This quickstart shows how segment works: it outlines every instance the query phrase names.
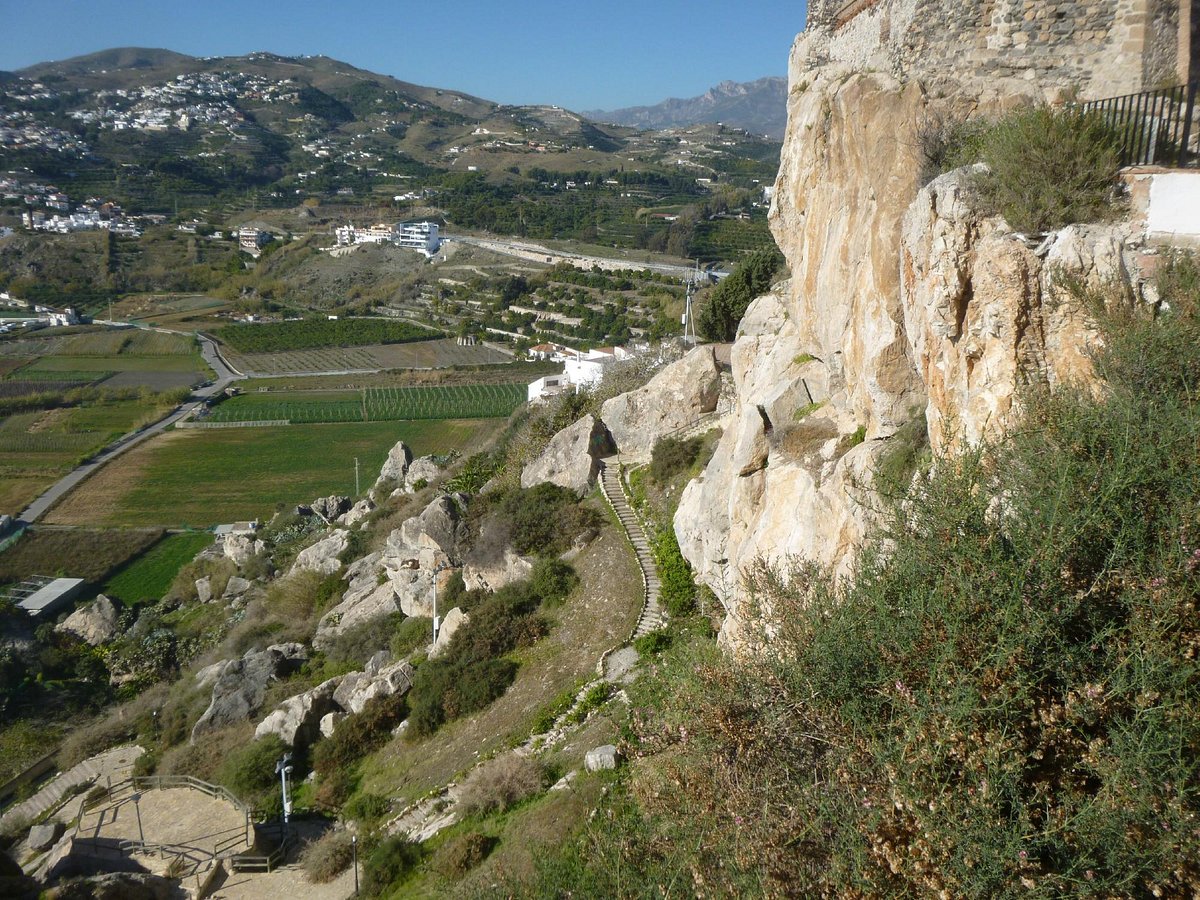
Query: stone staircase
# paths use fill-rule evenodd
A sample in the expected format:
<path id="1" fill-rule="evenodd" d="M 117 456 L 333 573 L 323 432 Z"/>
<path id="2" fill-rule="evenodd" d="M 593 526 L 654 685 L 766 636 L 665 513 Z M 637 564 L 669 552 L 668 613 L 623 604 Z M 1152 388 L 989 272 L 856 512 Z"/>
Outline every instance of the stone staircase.
<path id="1" fill-rule="evenodd" d="M 605 460 L 601 475 L 601 487 L 605 497 L 616 514 L 632 545 L 643 577 L 645 595 L 643 609 L 635 627 L 631 640 L 661 628 L 666 622 L 667 616 L 659 604 L 661 584 L 649 542 L 634 511 L 628 502 L 621 482 L 620 467 L 616 457 Z"/>
<path id="2" fill-rule="evenodd" d="M 77 787 L 97 781 L 104 782 L 110 778 L 115 781 L 128 776 L 136 759 L 144 752 L 142 747 L 127 745 L 109 750 L 85 760 L 77 765 L 53 778 L 31 797 L 13 806 L 0 817 L 0 827 L 18 818 L 33 821 L 48 811 L 57 808 Z"/>

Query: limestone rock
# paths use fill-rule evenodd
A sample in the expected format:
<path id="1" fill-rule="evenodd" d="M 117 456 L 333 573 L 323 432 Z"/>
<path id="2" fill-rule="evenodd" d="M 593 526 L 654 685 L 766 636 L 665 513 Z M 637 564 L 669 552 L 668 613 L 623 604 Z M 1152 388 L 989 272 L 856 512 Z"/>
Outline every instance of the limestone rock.
<path id="1" fill-rule="evenodd" d="M 528 488 L 540 483 L 549 482 L 574 491 L 581 495 L 587 493 L 594 484 L 600 468 L 599 460 L 611 453 L 611 441 L 603 423 L 589 414 L 555 434 L 540 456 L 525 466 L 521 478 L 522 487 Z"/>
<path id="2" fill-rule="evenodd" d="M 111 641 L 120 634 L 119 622 L 120 612 L 115 603 L 104 595 L 100 593 L 93 602 L 76 610 L 54 629 L 59 633 L 71 633 L 93 647 Z"/>
<path id="3" fill-rule="evenodd" d="M 399 441 L 389 452 L 388 456 L 372 489 L 374 491 L 381 489 L 386 483 L 390 482 L 397 486 L 402 485 L 409 466 L 414 458 L 411 450 L 403 441 Z"/>
<path id="4" fill-rule="evenodd" d="M 322 716 L 319 722 L 319 731 L 322 737 L 327 738 L 332 737 L 338 724 L 345 716 L 343 712 L 333 711 Z"/>
<path id="5" fill-rule="evenodd" d="M 663 368 L 645 386 L 607 400 L 601 408 L 601 418 L 622 454 L 647 457 L 658 439 L 693 422 L 699 417 L 716 409 L 720 392 L 720 375 L 711 346 L 697 346 L 681 359 Z"/>
<path id="6" fill-rule="evenodd" d="M 312 502 L 309 507 L 313 513 L 329 524 L 350 510 L 352 504 L 349 497 L 338 495 L 333 495 L 318 499 Z"/>
<path id="7" fill-rule="evenodd" d="M 242 596 L 251 588 L 252 583 L 248 580 L 239 576 L 232 576 L 229 580 L 223 594 L 223 599 L 227 600 Z"/>
<path id="8" fill-rule="evenodd" d="M 211 576 L 206 576 L 195 580 L 194 584 L 197 592 L 197 598 L 200 603 L 207 603 L 211 601 L 213 597 L 212 584 Z"/>
<path id="9" fill-rule="evenodd" d="M 334 692 L 343 679 L 336 676 L 307 691 L 289 698 L 259 723 L 255 731 L 256 739 L 272 734 L 278 735 L 284 743 L 297 749 L 303 749 L 315 741 L 320 734 L 320 723 L 323 718 L 334 711 Z"/>
<path id="10" fill-rule="evenodd" d="M 414 670 L 408 662 L 400 661 L 384 667 L 372 676 L 364 672 L 350 674 L 344 677 L 333 694 L 333 700 L 342 709 L 350 713 L 360 713 L 370 699 L 406 693 L 411 687 Z"/>
<path id="11" fill-rule="evenodd" d="M 62 825 L 54 820 L 33 826 L 30 830 L 26 841 L 30 849 L 41 852 L 49 849 L 57 840 L 62 831 Z"/>
<path id="12" fill-rule="evenodd" d="M 437 658 L 443 654 L 455 632 L 463 625 L 469 622 L 470 617 L 456 606 L 442 617 L 437 638 L 429 653 L 429 658 Z"/>
<path id="13" fill-rule="evenodd" d="M 200 686 L 212 685 L 211 703 L 192 728 L 192 739 L 208 731 L 214 730 L 248 719 L 258 711 L 262 704 L 267 687 L 271 681 L 295 671 L 308 656 L 302 644 L 291 643 L 271 646 L 263 650 L 250 650 L 241 658 L 222 662 L 206 668 L 196 675 Z"/>
<path id="14" fill-rule="evenodd" d="M 368 516 L 376 507 L 375 502 L 368 497 L 359 501 L 344 514 L 340 520 L 341 524 L 349 528 L 357 524 Z"/>
<path id="15" fill-rule="evenodd" d="M 386 578 L 382 562 L 383 552 L 375 552 L 354 562 L 348 567 L 344 577 L 348 583 L 348 587 L 339 603 L 322 616 L 313 639 L 313 646 L 320 650 L 327 649 L 334 639 L 344 631 L 365 622 L 401 612 L 400 600 L 391 581 Z"/>
<path id="16" fill-rule="evenodd" d="M 416 458 L 409 467 L 404 477 L 403 490 L 407 493 L 415 493 L 417 489 L 417 482 L 423 481 L 428 485 L 432 485 L 440 479 L 441 469 L 431 456 Z"/>
<path id="17" fill-rule="evenodd" d="M 303 571 L 312 571 L 324 575 L 336 573 L 341 567 L 339 556 L 349 545 L 349 532 L 342 529 L 336 529 L 328 536 L 303 550 L 299 553 L 291 569 L 292 573 Z"/>
<path id="18" fill-rule="evenodd" d="M 620 755 L 615 745 L 609 744 L 594 748 L 585 754 L 585 768 L 589 773 L 603 770 L 613 770 L 617 768 Z"/>
<path id="19" fill-rule="evenodd" d="M 80 879 L 74 882 L 80 892 L 71 896 L 85 896 L 94 900 L 169 900 L 177 895 L 175 887 L 176 883 L 166 877 L 142 872 L 113 872 Z"/>
<path id="20" fill-rule="evenodd" d="M 243 566 L 252 558 L 262 553 L 266 549 L 263 541 L 255 539 L 252 535 L 242 534 L 229 534 L 224 537 L 222 547 L 224 555 L 235 563 L 239 568 Z"/>
<path id="21" fill-rule="evenodd" d="M 933 451 L 943 452 L 1001 434 L 1017 413 L 1019 386 L 1033 382 L 1053 387 L 1066 383 L 1087 384 L 1093 379 L 1089 350 L 1099 340 L 1078 300 L 1060 285 L 1066 276 L 1095 287 L 1108 283 L 1129 283 L 1132 265 L 1123 250 L 1131 232 L 1129 225 L 1070 226 L 1049 238 L 1044 259 L 1023 241 L 1015 238 L 1002 218 L 984 219 L 973 207 L 966 169 L 941 176 L 922 189 L 904 218 L 901 246 L 902 290 L 910 352 L 929 394 L 925 410 Z"/>
<path id="22" fill-rule="evenodd" d="M 398 537 L 395 533 L 389 539 L 389 546 L 402 546 L 420 551 L 431 550 L 450 558 L 456 558 L 468 535 L 466 522 L 463 515 L 469 496 L 462 494 L 450 494 L 435 498 L 418 516 L 408 519 L 401 525 Z"/>

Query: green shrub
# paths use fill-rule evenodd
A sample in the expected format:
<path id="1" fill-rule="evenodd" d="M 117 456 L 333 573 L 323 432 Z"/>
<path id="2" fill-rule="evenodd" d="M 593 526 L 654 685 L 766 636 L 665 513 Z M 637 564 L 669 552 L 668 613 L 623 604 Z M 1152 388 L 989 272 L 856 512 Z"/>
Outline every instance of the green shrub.
<path id="1" fill-rule="evenodd" d="M 531 488 L 510 491 L 499 500 L 499 509 L 510 525 L 510 539 L 518 553 L 543 556 L 555 556 L 565 551 L 576 534 L 595 523 L 594 513 L 579 506 L 577 497 L 573 491 L 550 483 L 542 483 Z"/>
<path id="2" fill-rule="evenodd" d="M 277 735 L 272 734 L 256 740 L 230 753 L 217 769 L 217 781 L 228 789 L 236 796 L 249 803 L 255 803 L 278 785 L 279 777 L 275 770 L 276 764 L 289 749 Z"/>
<path id="3" fill-rule="evenodd" d="M 702 438 L 692 438 L 683 440 L 667 437 L 655 441 L 649 469 L 651 477 L 662 486 L 675 476 L 690 469 L 698 457 L 703 443 Z"/>
<path id="4" fill-rule="evenodd" d="M 530 591 L 547 607 L 558 607 L 579 582 L 579 578 L 572 567 L 559 559 L 542 557 L 536 562 L 529 578 Z"/>
<path id="5" fill-rule="evenodd" d="M 432 642 L 432 618 L 418 616 L 403 618 L 395 627 L 390 640 L 390 649 L 394 659 L 401 659 L 418 648 Z"/>
<path id="6" fill-rule="evenodd" d="M 391 804 L 387 797 L 381 795 L 368 793 L 361 793 L 353 795 L 345 804 L 342 811 L 344 816 L 362 823 L 369 824 L 374 823 L 386 816 L 390 812 Z"/>
<path id="7" fill-rule="evenodd" d="M 343 831 L 329 830 L 317 840 L 306 845 L 301 856 L 301 864 L 309 881 L 315 883 L 328 883 L 350 867 L 353 861 L 353 850 L 350 833 Z"/>
<path id="8" fill-rule="evenodd" d="M 668 632 L 660 630 L 650 632 L 635 639 L 633 643 L 634 647 L 641 656 L 650 656 L 658 654 L 669 648 L 673 642 L 672 635 Z"/>
<path id="9" fill-rule="evenodd" d="M 665 528 L 659 532 L 652 545 L 653 554 L 661 584 L 659 600 L 672 616 L 682 616 L 689 613 L 695 608 L 696 586 L 691 573 L 690 567 L 682 555 L 673 529 Z"/>
<path id="10" fill-rule="evenodd" d="M 312 757 L 314 769 L 322 779 L 333 777 L 335 772 L 346 772 L 365 756 L 385 744 L 390 738 L 392 730 L 404 720 L 407 709 L 405 697 L 401 695 L 392 695 L 385 697 L 375 697 L 368 701 L 360 713 L 349 715 L 340 722 L 332 735 L 316 744 Z"/>
<path id="11" fill-rule="evenodd" d="M 1112 217 L 1119 164 L 1119 137 L 1102 115 L 1070 109 L 1056 110 L 1044 105 L 1017 111 L 986 127 L 980 138 L 980 154 L 990 171 L 975 178 L 977 190 L 987 210 L 1002 215 L 1015 230 L 1031 233 L 1053 230 L 1071 223 L 1101 221 Z"/>
<path id="12" fill-rule="evenodd" d="M 389 649 L 393 637 L 402 619 L 400 613 L 366 620 L 350 627 L 339 633 L 325 650 L 327 662 L 335 666 L 352 665 L 359 668 L 379 651 Z"/>
<path id="13" fill-rule="evenodd" d="M 479 832 L 472 831 L 452 837 L 436 851 L 432 860 L 432 867 L 447 880 L 459 880 L 486 859 L 497 843 L 497 839 Z"/>
<path id="14" fill-rule="evenodd" d="M 922 165 L 920 180 L 925 185 L 939 175 L 976 162 L 980 159 L 980 146 L 986 123 L 980 120 L 968 120 L 944 114 L 931 114 L 918 125 L 917 139 Z"/>
<path id="15" fill-rule="evenodd" d="M 457 664 L 437 659 L 428 661 L 418 669 L 411 693 L 410 735 L 415 738 L 431 734 L 446 722 L 483 708 L 502 695 L 515 678 L 517 663 L 503 659 L 491 659 L 465 664 Z"/>
<path id="16" fill-rule="evenodd" d="M 604 681 L 599 681 L 591 686 L 570 713 L 569 722 L 576 724 L 584 721 L 594 711 L 602 706 L 612 695 L 614 689 L 611 683 Z"/>
<path id="17" fill-rule="evenodd" d="M 363 892 L 368 896 L 381 896 L 390 888 L 395 886 L 412 874 L 421 859 L 420 845 L 398 836 L 391 836 L 384 839 L 367 858 L 364 864 L 362 886 Z"/>

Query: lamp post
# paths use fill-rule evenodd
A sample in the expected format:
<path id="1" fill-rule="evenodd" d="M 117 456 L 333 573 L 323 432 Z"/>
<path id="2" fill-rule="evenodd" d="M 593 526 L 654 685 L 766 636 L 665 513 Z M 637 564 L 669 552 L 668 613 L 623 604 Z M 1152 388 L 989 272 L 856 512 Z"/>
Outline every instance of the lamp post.
<path id="1" fill-rule="evenodd" d="M 359 892 L 359 879 L 358 868 L 357 845 L 357 836 L 355 833 L 352 837 L 352 844 L 353 862 L 355 885 L 355 896 L 358 896 Z"/>
<path id="2" fill-rule="evenodd" d="M 447 561 L 436 566 L 433 572 L 432 586 L 433 588 L 433 623 L 432 628 L 433 638 L 433 642 L 436 643 L 440 627 L 440 618 L 438 614 L 437 599 L 437 585 L 438 575 L 442 572 L 456 567 Z"/>
<path id="3" fill-rule="evenodd" d="M 282 792 L 283 812 L 283 832 L 286 837 L 292 806 L 289 794 L 289 777 L 293 771 L 293 767 L 290 763 L 292 757 L 290 753 L 286 753 L 276 764 L 276 773 L 280 775 Z"/>

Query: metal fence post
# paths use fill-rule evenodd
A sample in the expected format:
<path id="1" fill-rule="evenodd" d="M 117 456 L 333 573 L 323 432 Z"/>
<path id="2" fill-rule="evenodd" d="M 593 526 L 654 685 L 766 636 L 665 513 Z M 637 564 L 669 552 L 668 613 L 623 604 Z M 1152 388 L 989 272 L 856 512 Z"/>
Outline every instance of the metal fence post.
<path id="1" fill-rule="evenodd" d="M 1184 119 L 1182 126 L 1178 164 L 1180 168 L 1185 167 L 1187 161 L 1188 145 L 1190 140 L 1197 90 L 1200 83 L 1194 81 L 1186 87 L 1186 99 Z"/>

